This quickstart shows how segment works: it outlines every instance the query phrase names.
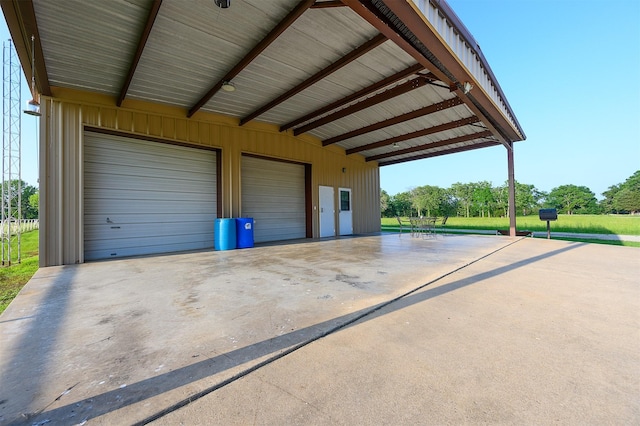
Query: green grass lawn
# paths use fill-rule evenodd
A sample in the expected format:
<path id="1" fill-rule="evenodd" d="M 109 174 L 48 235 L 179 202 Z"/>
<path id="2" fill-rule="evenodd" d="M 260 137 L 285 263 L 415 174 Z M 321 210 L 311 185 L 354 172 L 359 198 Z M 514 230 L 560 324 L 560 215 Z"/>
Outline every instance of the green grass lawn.
<path id="1" fill-rule="evenodd" d="M 10 266 L 0 266 L 0 313 L 2 313 L 37 270 L 39 262 L 38 251 L 39 231 L 35 230 L 22 234 L 21 239 L 21 263 L 14 263 Z M 17 244 L 14 240 L 12 243 L 12 250 L 13 258 L 17 259 Z"/>
<path id="2" fill-rule="evenodd" d="M 640 235 L 640 216 L 620 215 L 559 215 L 557 221 L 551 222 L 551 231 L 560 232 L 601 234 L 630 235 Z M 447 228 L 460 229 L 495 230 L 509 228 L 509 218 L 478 218 L 450 217 L 446 224 Z M 517 217 L 517 229 L 529 231 L 546 231 L 546 221 L 540 221 L 537 215 Z M 398 223 L 395 218 L 382 218 L 382 228 L 397 227 Z"/>

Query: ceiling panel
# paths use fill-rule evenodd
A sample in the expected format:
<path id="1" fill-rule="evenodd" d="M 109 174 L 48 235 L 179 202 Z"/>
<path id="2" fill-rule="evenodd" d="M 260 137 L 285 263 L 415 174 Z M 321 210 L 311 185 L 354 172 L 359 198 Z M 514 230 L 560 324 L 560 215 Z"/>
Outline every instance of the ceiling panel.
<path id="1" fill-rule="evenodd" d="M 378 34 L 374 28 L 364 21 L 354 22 L 360 18 L 347 8 L 313 9 L 304 14 L 255 60 L 240 73 L 233 81 L 237 89 L 234 95 L 237 99 L 237 104 L 244 103 L 248 105 L 244 110 L 236 109 L 235 113 L 241 116 L 246 116 L 333 63 Z M 311 110 L 335 94 L 334 88 L 339 95 L 351 93 L 354 89 L 347 87 L 332 87 L 330 92 L 316 93 L 294 106 L 286 107 L 279 113 L 273 110 L 259 117 L 258 120 L 279 124 L 296 117 L 291 111 Z M 217 106 L 215 97 L 202 109 L 224 111 L 224 107 Z M 248 96 L 252 96 L 254 103 L 250 105 L 244 101 Z M 252 91 L 253 95 L 247 95 L 245 91 Z"/>
<path id="2" fill-rule="evenodd" d="M 267 5 L 264 1 L 243 1 L 226 10 L 219 9 L 209 0 L 164 0 L 135 74 L 127 97 L 138 99 L 151 99 L 178 106 L 189 108 L 194 104 L 221 78 L 288 13 L 290 1 L 282 1 Z"/>
<path id="3" fill-rule="evenodd" d="M 147 0 L 83 2 L 74 2 L 63 5 L 56 1 L 48 1 L 36 0 L 33 4 L 37 19 L 40 42 L 45 57 L 50 85 L 83 90 L 117 96 L 123 83 L 150 8 L 150 4 Z"/>
<path id="4" fill-rule="evenodd" d="M 188 116 L 198 110 L 226 115 L 242 120 L 333 64 L 381 32 L 395 38 L 373 20 L 364 20 L 354 0 L 345 1 L 351 6 L 307 10 L 233 77 L 235 92 L 217 91 L 210 98 L 205 96 L 293 10 L 301 4 L 301 0 L 235 0 L 229 9 L 218 9 L 212 0 L 163 0 L 142 51 L 125 98 L 182 107 Z M 118 98 L 134 60 L 154 0 L 33 0 L 34 22 L 37 26 L 50 85 L 99 93 Z M 396 147 L 389 145 L 358 151 L 360 147 L 481 114 L 461 93 L 450 91 L 450 82 L 438 81 L 430 74 L 431 83 L 307 131 L 311 135 L 324 140 L 460 96 L 465 103 L 337 142 L 335 146 L 357 151 L 350 155 L 374 156 L 482 131 L 488 127 L 496 134 L 492 123 L 475 123 L 402 141 Z M 356 98 L 354 94 L 416 64 L 428 64 L 399 41 L 388 40 L 257 116 L 255 120 L 283 126 L 346 97 L 353 96 L 351 101 L 292 127 L 297 135 L 303 125 L 378 96 L 416 78 L 415 74 Z M 435 150 L 444 151 L 452 147 L 439 147 L 413 153 L 398 154 L 385 160 L 409 159 Z M 463 148 L 478 143 L 485 145 L 486 137 L 455 145 Z M 421 69 L 423 76 L 433 71 L 446 78 L 440 71 Z M 395 22 L 386 22 L 390 29 Z"/>

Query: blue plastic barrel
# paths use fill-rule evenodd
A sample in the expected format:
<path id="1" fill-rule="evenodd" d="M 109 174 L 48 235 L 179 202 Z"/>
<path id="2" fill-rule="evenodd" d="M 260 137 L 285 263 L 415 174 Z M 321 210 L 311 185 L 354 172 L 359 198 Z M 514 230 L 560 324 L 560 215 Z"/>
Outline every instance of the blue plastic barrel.
<path id="1" fill-rule="evenodd" d="M 253 218 L 237 218 L 236 221 L 237 248 L 250 248 L 254 246 L 253 222 Z"/>
<path id="2" fill-rule="evenodd" d="M 214 230 L 214 250 L 228 250 L 236 248 L 236 223 L 235 219 L 229 218 L 222 219 L 215 219 Z"/>

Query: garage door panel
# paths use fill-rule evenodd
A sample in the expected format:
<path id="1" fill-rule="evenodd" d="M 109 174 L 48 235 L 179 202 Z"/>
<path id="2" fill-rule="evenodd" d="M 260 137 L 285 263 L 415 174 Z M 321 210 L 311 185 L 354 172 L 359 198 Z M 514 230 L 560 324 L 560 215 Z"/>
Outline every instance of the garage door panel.
<path id="1" fill-rule="evenodd" d="M 134 225 L 120 225 L 113 227 L 98 225 L 88 226 L 85 235 L 85 241 L 90 241 L 101 240 L 103 248 L 112 249 L 141 246 L 146 246 L 156 244 L 160 245 L 164 244 L 164 240 L 169 237 L 173 243 L 184 243 L 190 241 L 210 241 L 211 233 L 208 235 L 203 234 L 197 223 L 191 223 L 179 228 L 166 226 L 160 227 L 152 226 L 156 224 Z M 150 231 L 154 231 L 154 235 L 151 235 Z M 207 226 L 212 225 L 207 222 Z"/>
<path id="2" fill-rule="evenodd" d="M 143 166 L 149 168 L 156 168 L 173 171 L 182 169 L 181 163 L 189 167 L 204 170 L 209 170 L 210 166 L 210 151 L 199 150 L 202 155 L 191 156 L 188 158 L 183 158 L 179 164 L 175 162 L 175 157 L 181 157 L 185 152 L 189 152 L 192 148 L 163 144 L 164 149 L 160 151 L 157 148 L 158 143 L 127 138 L 117 141 L 111 138 L 108 143 L 99 146 L 91 145 L 85 147 L 85 155 L 89 158 L 101 158 L 96 163 L 101 164 L 128 165 L 134 167 L 138 167 Z M 110 136 L 99 136 L 104 140 Z"/>
<path id="3" fill-rule="evenodd" d="M 207 241 L 203 241 L 198 245 L 191 241 L 183 243 L 179 243 L 163 244 L 159 242 L 145 246 L 141 246 L 122 248 L 115 250 L 110 250 L 107 248 L 85 250 L 85 258 L 90 259 L 100 259 L 115 258 L 140 255 L 142 253 L 149 255 L 183 251 L 208 249 L 212 245 Z"/>
<path id="4" fill-rule="evenodd" d="M 296 212 L 286 212 L 282 213 L 272 212 L 264 212 L 260 214 L 260 222 L 266 222 L 270 224 L 281 222 L 284 218 L 285 221 L 294 221 L 298 222 L 298 225 L 305 223 L 305 217 Z"/>
<path id="5" fill-rule="evenodd" d="M 242 216 L 255 218 L 254 231 L 254 238 L 256 242 L 262 242 L 306 238 L 305 169 L 304 165 L 290 163 L 247 156 L 242 156 Z"/>
<path id="6" fill-rule="evenodd" d="M 138 200 L 133 198 L 120 200 L 112 199 L 96 199 L 91 202 L 89 207 L 86 207 L 85 214 L 98 214 L 103 213 L 104 217 L 116 214 L 123 214 L 135 212 L 141 212 L 147 209 L 150 214 L 155 211 L 174 214 L 173 222 L 182 221 L 176 215 L 181 215 L 188 210 L 201 211 L 208 209 L 215 209 L 214 203 L 192 201 L 188 202 L 159 200 Z"/>
<path id="7" fill-rule="evenodd" d="M 252 204 L 251 209 L 245 211 L 262 211 L 266 209 L 276 209 L 280 212 L 287 212 L 295 209 L 298 213 L 300 209 L 304 209 L 304 203 L 300 203 L 299 200 L 291 199 L 291 197 L 261 195 L 255 197 L 255 203 Z"/>
<path id="8" fill-rule="evenodd" d="M 151 231 L 155 232 L 159 235 L 168 235 L 177 233 L 176 228 L 173 223 L 163 222 L 151 222 L 151 221 L 136 223 L 122 223 L 116 222 L 106 223 L 104 221 L 86 224 L 85 231 L 85 238 L 102 233 L 109 232 L 110 229 L 114 229 L 118 232 L 122 232 L 125 237 L 128 235 L 150 235 Z M 182 223 L 180 229 L 180 233 L 187 234 L 192 234 L 199 233 L 205 227 L 209 227 L 213 228 L 213 224 L 209 222 L 208 218 L 202 218 L 202 220 L 194 220 Z M 117 235 L 112 238 L 122 238 L 122 235 Z"/>
<path id="9" fill-rule="evenodd" d="M 171 190 L 166 190 L 162 191 L 138 189 L 134 190 L 120 190 L 116 188 L 93 188 L 85 189 L 85 199 L 92 199 L 98 202 L 101 200 L 161 200 L 166 198 L 169 194 L 174 201 L 188 203 L 193 202 L 194 194 L 201 194 L 201 192 L 195 191 L 180 191 L 177 186 Z M 215 196 L 211 194 L 207 194 L 209 198 L 197 200 L 198 202 L 215 203 Z"/>
<path id="10" fill-rule="evenodd" d="M 211 170 L 203 171 L 195 169 L 172 170 L 144 167 L 139 167 L 124 165 L 87 164 L 93 173 L 103 175 L 95 177 L 99 178 L 107 174 L 111 179 L 122 180 L 131 180 L 143 175 L 149 179 L 153 179 L 150 184 L 155 183 L 158 187 L 172 180 L 181 181 L 188 181 L 199 182 L 203 184 L 209 180 L 212 176 Z"/>
<path id="11" fill-rule="evenodd" d="M 186 162 L 182 164 L 175 165 L 175 157 L 171 159 L 174 164 L 162 165 L 157 163 L 147 164 L 140 162 L 147 161 L 154 161 L 153 158 L 144 159 L 140 158 L 127 159 L 126 161 L 119 157 L 131 155 L 127 153 L 120 153 L 116 156 L 100 157 L 102 161 L 112 161 L 111 163 L 91 162 L 87 163 L 92 171 L 113 174 L 130 174 L 131 171 L 141 170 L 141 174 L 148 176 L 173 176 L 177 173 L 182 173 L 185 171 L 193 171 L 202 174 L 212 174 L 211 165 L 201 161 L 193 162 Z M 91 152 L 85 152 L 85 155 L 91 155 Z M 196 176 L 188 176 L 189 180 Z"/>
<path id="12" fill-rule="evenodd" d="M 144 214 L 146 215 L 136 214 L 116 214 L 108 216 L 110 221 L 114 224 L 119 225 L 130 224 L 134 225 L 147 224 L 165 224 L 175 222 L 175 214 L 163 212 L 162 213 Z M 194 222 L 209 222 L 210 218 L 210 214 L 183 213 L 180 217 L 181 221 L 185 223 Z M 99 214 L 85 214 L 85 226 L 107 224 L 105 216 L 101 213 Z"/>
<path id="13" fill-rule="evenodd" d="M 130 175 L 140 169 L 140 174 L 147 176 L 180 176 L 182 173 L 187 179 L 192 179 L 197 176 L 186 174 L 189 172 L 195 172 L 199 174 L 211 174 L 213 171 L 210 164 L 204 163 L 202 161 L 192 162 L 186 162 L 183 164 L 176 164 L 175 157 L 171 159 L 174 162 L 165 166 L 157 163 L 147 164 L 142 162 L 154 161 L 154 158 L 136 158 L 124 160 L 120 157 L 130 155 L 127 153 L 120 153 L 116 156 L 100 157 L 101 161 L 114 161 L 110 163 L 96 162 L 89 162 L 87 163 L 91 170 L 98 173 L 106 173 L 116 175 Z M 85 152 L 85 155 L 91 155 L 91 152 Z"/>
<path id="14" fill-rule="evenodd" d="M 107 235 L 113 235 L 113 238 L 121 238 L 120 233 L 129 238 L 134 238 L 138 236 L 155 235 L 172 235 L 195 234 L 201 232 L 204 227 L 212 227 L 211 221 L 207 220 L 188 222 L 173 222 L 151 221 L 136 223 L 127 223 L 114 221 L 107 223 L 104 221 L 85 224 L 85 239 L 100 239 Z"/>
<path id="15" fill-rule="evenodd" d="M 85 259 L 90 260 L 95 259 L 199 249 L 213 247 L 213 225 L 217 210 L 216 151 L 207 151 L 109 135 L 85 133 L 84 181 Z"/>
<path id="16" fill-rule="evenodd" d="M 283 225 L 281 221 L 277 221 L 261 220 L 254 225 L 257 227 L 263 227 L 265 233 L 276 229 L 276 233 L 291 234 L 296 233 L 296 236 L 293 238 L 305 238 L 299 236 L 299 227 L 304 224 L 302 221 L 294 222 L 296 221 L 290 221 L 287 225 Z"/>
<path id="17" fill-rule="evenodd" d="M 289 227 L 284 227 L 268 226 L 265 222 L 262 222 L 261 225 L 267 225 L 267 226 L 262 228 L 263 229 L 262 234 L 264 241 L 276 241 L 294 239 L 305 238 L 300 233 L 299 226 L 295 226 L 300 224 L 293 224 Z M 260 225 L 256 224 L 255 226 L 257 230 Z"/>
<path id="18" fill-rule="evenodd" d="M 99 190 L 114 190 L 119 191 L 124 189 L 128 190 L 171 192 L 202 193 L 210 190 L 211 181 L 215 181 L 215 176 L 209 175 L 207 180 L 186 182 L 182 179 L 158 178 L 150 178 L 143 182 L 140 181 L 133 176 L 126 177 L 125 179 L 105 173 L 95 174 L 88 176 L 85 180 L 85 190 L 87 195 L 92 195 L 90 191 L 94 189 Z"/>
<path id="19" fill-rule="evenodd" d="M 271 187 L 275 185 L 280 188 L 284 189 L 293 190 L 299 190 L 298 184 L 300 179 L 304 179 L 304 170 L 302 170 L 302 173 L 292 173 L 284 175 L 276 175 L 269 179 L 269 181 L 264 181 L 260 176 L 246 177 L 242 177 L 248 181 L 246 182 L 253 186 L 262 187 Z M 296 164 L 291 166 L 297 166 Z"/>

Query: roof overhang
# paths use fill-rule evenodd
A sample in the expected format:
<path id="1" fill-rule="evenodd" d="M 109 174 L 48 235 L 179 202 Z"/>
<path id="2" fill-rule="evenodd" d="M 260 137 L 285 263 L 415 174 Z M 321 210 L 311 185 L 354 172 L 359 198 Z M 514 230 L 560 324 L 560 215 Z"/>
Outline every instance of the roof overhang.
<path id="1" fill-rule="evenodd" d="M 235 117 L 240 127 L 255 120 L 270 123 L 295 135 L 309 133 L 328 145 L 341 146 L 348 155 L 363 155 L 366 160 L 386 165 L 502 144 L 508 147 L 526 138 L 487 62 L 472 36 L 443 0 L 237 0 L 227 9 L 219 9 L 212 0 L 132 0 L 125 2 L 88 1 L 0 0 L 3 11 L 27 79 L 31 80 L 31 35 L 35 37 L 35 78 L 37 95 L 55 96 L 56 88 L 73 89 L 107 95 L 120 107 L 131 101 L 144 101 L 182 108 L 187 118 L 212 113 Z"/>

